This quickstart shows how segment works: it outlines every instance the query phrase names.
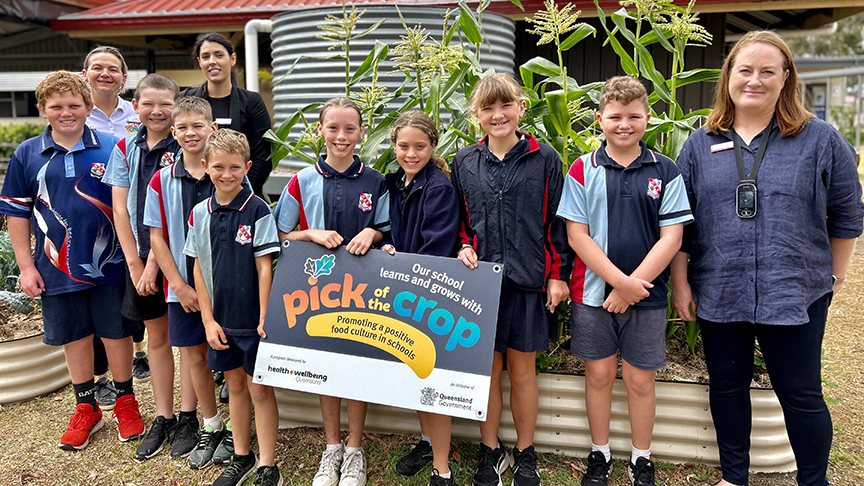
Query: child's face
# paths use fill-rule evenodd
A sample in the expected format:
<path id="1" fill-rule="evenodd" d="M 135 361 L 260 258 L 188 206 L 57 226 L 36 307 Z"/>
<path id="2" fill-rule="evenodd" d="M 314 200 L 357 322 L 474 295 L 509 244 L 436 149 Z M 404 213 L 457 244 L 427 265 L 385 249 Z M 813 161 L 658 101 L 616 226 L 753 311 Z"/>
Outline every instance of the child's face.
<path id="1" fill-rule="evenodd" d="M 330 108 L 326 111 L 322 121 L 318 123 L 319 134 L 324 138 L 327 151 L 327 159 L 333 158 L 337 160 L 342 160 L 353 158 L 353 152 L 356 145 L 363 135 L 363 127 L 360 122 L 357 112 L 353 108 L 335 106 Z"/>
<path id="2" fill-rule="evenodd" d="M 520 117 L 525 113 L 525 103 L 517 100 L 506 102 L 499 100 L 492 104 L 482 107 L 474 113 L 485 133 L 494 138 L 506 138 L 512 136 L 517 130 Z"/>
<path id="3" fill-rule="evenodd" d="M 610 100 L 606 104 L 603 112 L 595 115 L 609 146 L 620 148 L 631 148 L 639 143 L 645 133 L 649 116 L 642 100 L 634 100 L 627 104 L 623 104 L 617 100 Z"/>
<path id="4" fill-rule="evenodd" d="M 113 94 L 119 93 L 126 81 L 127 76 L 122 73 L 122 64 L 116 56 L 106 52 L 102 52 L 91 56 L 89 67 L 82 72 L 89 85 L 94 92 L 103 92 Z"/>
<path id="5" fill-rule="evenodd" d="M 240 154 L 230 153 L 217 149 L 212 153 L 209 161 L 202 161 L 211 180 L 214 185 L 216 191 L 225 194 L 235 195 L 241 190 L 241 184 L 251 165 L 251 161 L 246 161 Z"/>
<path id="6" fill-rule="evenodd" d="M 196 154 L 200 154 L 204 150 L 206 140 L 209 134 L 216 130 L 217 126 L 215 122 L 208 124 L 204 116 L 198 113 L 188 112 L 180 113 L 174 118 L 174 123 L 172 127 L 172 133 L 174 137 L 178 142 L 185 153 Z"/>
<path id="7" fill-rule="evenodd" d="M 146 88 L 141 91 L 139 100 L 133 100 L 133 105 L 140 120 L 149 132 L 162 133 L 168 133 L 172 124 L 172 110 L 174 106 L 174 93 L 168 90 Z"/>
<path id="8" fill-rule="evenodd" d="M 230 82 L 231 68 L 236 64 L 236 53 L 229 55 L 225 47 L 218 43 L 207 41 L 202 44 L 200 50 L 197 60 L 208 81 L 216 83 L 220 83 L 226 81 Z"/>
<path id="9" fill-rule="evenodd" d="M 435 148 L 431 143 L 429 138 L 425 132 L 417 128 L 411 127 L 405 127 L 398 130 L 397 139 L 395 145 L 396 158 L 401 168 L 405 171 L 406 177 L 406 182 L 412 180 L 427 164 L 430 160 Z"/>
<path id="10" fill-rule="evenodd" d="M 53 131 L 57 134 L 73 136 L 82 133 L 91 110 L 91 106 L 86 106 L 83 97 L 79 94 L 74 94 L 70 91 L 63 91 L 63 92 L 50 94 L 44 103 L 44 107 L 39 106 L 39 111 L 52 127 Z"/>

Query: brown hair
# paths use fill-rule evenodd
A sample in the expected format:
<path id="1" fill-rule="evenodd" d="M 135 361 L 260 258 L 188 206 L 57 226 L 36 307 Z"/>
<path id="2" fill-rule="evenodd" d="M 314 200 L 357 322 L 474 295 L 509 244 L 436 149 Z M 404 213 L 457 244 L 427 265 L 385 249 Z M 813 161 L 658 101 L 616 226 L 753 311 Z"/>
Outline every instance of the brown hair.
<path id="1" fill-rule="evenodd" d="M 472 111 L 477 111 L 486 106 L 491 105 L 499 101 L 506 103 L 515 101 L 522 102 L 528 100 L 522 91 L 520 84 L 513 75 L 505 73 L 493 73 L 484 77 L 477 82 L 472 91 L 470 99 L 470 107 Z"/>
<path id="2" fill-rule="evenodd" d="M 727 57 L 723 65 L 719 80 L 716 85 L 713 110 L 706 122 L 706 129 L 710 132 L 715 134 L 719 131 L 728 131 L 734 122 L 735 108 L 729 93 L 729 82 L 732 68 L 738 55 L 743 48 L 753 43 L 763 43 L 773 46 L 778 49 L 783 59 L 783 69 L 789 73 L 780 94 L 775 110 L 775 114 L 782 137 L 787 137 L 796 135 L 802 131 L 808 122 L 814 115 L 805 109 L 801 100 L 801 89 L 799 84 L 798 77 L 790 49 L 780 36 L 773 32 L 767 31 L 754 31 L 746 34 L 736 43 Z"/>
<path id="3" fill-rule="evenodd" d="M 211 42 L 219 44 L 225 49 L 229 57 L 235 54 L 235 50 L 234 47 L 228 39 L 221 34 L 216 32 L 211 32 L 207 33 L 203 33 L 198 36 L 192 50 L 192 58 L 193 64 L 196 68 L 201 69 L 199 62 L 200 52 L 202 47 L 205 42 Z M 237 86 L 238 83 L 236 71 L 234 66 L 232 66 L 230 74 L 230 79 L 232 86 Z M 208 83 L 205 81 L 204 86 Z"/>
<path id="4" fill-rule="evenodd" d="M 38 83 L 35 92 L 37 103 L 40 109 L 44 110 L 46 101 L 51 95 L 58 94 L 68 91 L 75 95 L 81 96 L 86 107 L 91 110 L 93 104 L 90 90 L 86 83 L 80 75 L 61 70 L 50 73 L 43 80 Z"/>
<path id="5" fill-rule="evenodd" d="M 208 136 L 204 152 L 204 159 L 209 163 L 213 154 L 216 150 L 220 150 L 228 154 L 236 154 L 242 156 L 245 162 L 250 160 L 250 147 L 247 139 L 245 135 L 239 132 L 227 128 L 217 130 L 213 132 Z"/>
<path id="6" fill-rule="evenodd" d="M 358 116 L 358 122 L 362 127 L 363 123 L 362 111 L 359 106 L 354 102 L 346 98 L 333 98 L 326 102 L 322 107 L 319 114 L 319 122 L 323 124 L 323 122 L 326 112 L 335 107 L 349 108 L 355 110 Z"/>
<path id="7" fill-rule="evenodd" d="M 117 48 L 110 46 L 98 46 L 89 52 L 85 58 L 83 66 L 83 70 L 89 70 L 91 57 L 97 54 L 104 53 L 115 56 L 120 62 L 122 75 L 128 75 L 128 68 L 124 58 L 121 53 Z"/>
<path id="8" fill-rule="evenodd" d="M 647 113 L 650 109 L 648 101 L 647 91 L 642 83 L 637 79 L 631 76 L 618 76 L 610 78 L 606 81 L 601 91 L 599 103 L 598 112 L 602 114 L 604 112 L 606 104 L 610 101 L 617 101 L 623 105 L 627 105 L 633 101 L 638 100 L 642 102 Z"/>
<path id="9" fill-rule="evenodd" d="M 391 127 L 390 134 L 391 143 L 395 146 L 397 142 L 399 131 L 403 128 L 409 127 L 421 130 L 429 139 L 430 143 L 433 147 L 437 147 L 439 139 L 439 134 L 434 122 L 431 118 L 422 111 L 418 110 L 411 110 L 402 114 L 396 119 Z M 433 153 L 431 159 L 436 168 L 449 177 L 450 172 L 450 168 L 446 161 L 438 155 Z"/>
<path id="10" fill-rule="evenodd" d="M 139 81 L 134 94 L 134 98 L 136 101 L 140 101 L 141 92 L 145 89 L 153 89 L 169 91 L 173 93 L 175 102 L 179 99 L 180 93 L 178 84 L 171 78 L 162 74 L 156 73 L 152 73 L 147 75 Z"/>
<path id="11" fill-rule="evenodd" d="M 188 113 L 201 114 L 204 118 L 207 124 L 211 124 L 213 121 L 212 109 L 209 102 L 201 98 L 193 96 L 188 96 L 180 99 L 175 105 L 172 111 L 172 119 L 176 119 L 177 115 Z"/>

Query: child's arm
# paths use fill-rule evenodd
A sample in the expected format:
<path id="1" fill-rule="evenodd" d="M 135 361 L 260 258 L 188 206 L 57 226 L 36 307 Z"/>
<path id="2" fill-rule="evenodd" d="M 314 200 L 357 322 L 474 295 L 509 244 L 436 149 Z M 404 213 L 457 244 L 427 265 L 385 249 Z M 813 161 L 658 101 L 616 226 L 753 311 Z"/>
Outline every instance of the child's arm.
<path id="1" fill-rule="evenodd" d="M 35 266 L 30 246 L 31 236 L 31 228 L 29 218 L 7 216 L 7 223 L 9 236 L 15 255 L 20 272 L 19 283 L 24 293 L 31 297 L 36 297 L 45 291 L 45 283 Z"/>
<path id="2" fill-rule="evenodd" d="M 673 257 L 670 267 L 670 279 L 672 286 L 672 300 L 675 310 L 679 317 L 686 321 L 696 321 L 697 306 L 692 296 L 692 291 L 687 278 L 687 268 L 689 255 L 686 252 L 680 251 Z"/>
<path id="3" fill-rule="evenodd" d="M 470 224 L 470 220 L 466 204 L 466 199 L 462 191 L 461 184 L 459 180 L 456 160 L 454 160 L 453 169 L 451 173 L 451 181 L 456 191 L 458 208 L 459 208 L 459 220 L 458 237 L 457 244 L 461 246 L 457 251 L 457 257 L 470 269 L 478 268 L 478 257 L 474 248 L 476 242 L 477 236 Z"/>
<path id="4" fill-rule="evenodd" d="M 143 261 L 139 256 L 136 243 L 132 229 L 132 224 L 129 212 L 127 206 L 127 201 L 130 189 L 128 187 L 116 186 L 112 186 L 112 202 L 115 226 L 117 231 L 117 236 L 124 254 L 125 258 L 131 277 L 132 282 L 136 284 L 136 290 L 145 268 Z"/>
<path id="5" fill-rule="evenodd" d="M 228 349 L 227 340 L 220 324 L 216 322 L 212 310 L 212 306 L 198 258 L 195 258 L 194 273 L 195 285 L 208 343 L 214 350 L 223 350 Z"/>
<path id="6" fill-rule="evenodd" d="M 148 259 L 146 264 L 142 273 L 142 277 L 136 285 L 136 289 L 140 295 L 153 295 L 159 291 L 157 280 L 159 269 L 159 264 L 151 247 L 151 250 L 148 254 Z"/>
<path id="7" fill-rule="evenodd" d="M 383 233 L 373 228 L 365 228 L 359 233 L 346 245 L 346 249 L 351 253 L 355 255 L 364 255 L 372 245 L 379 243 L 383 240 Z"/>
<path id="8" fill-rule="evenodd" d="M 546 257 L 548 262 L 547 298 L 546 307 L 552 313 L 559 303 L 567 299 L 569 292 L 569 282 L 574 260 L 573 250 L 568 243 L 566 224 L 562 219 L 556 216 L 561 199 L 565 180 L 561 170 L 562 164 L 560 158 L 552 151 L 552 156 L 545 158 L 547 168 L 546 185 L 547 189 L 544 227 Z"/>
<path id="9" fill-rule="evenodd" d="M 389 193 L 384 179 L 382 177 L 377 194 L 380 194 L 375 202 L 375 210 L 372 225 L 362 230 L 346 245 L 346 249 L 351 253 L 355 255 L 364 255 L 373 244 L 377 246 L 384 238 L 384 232 L 390 233 L 390 221 L 389 214 L 390 204 Z"/>
<path id="10" fill-rule="evenodd" d="M 272 254 L 268 253 L 254 258 L 258 276 L 259 294 L 260 322 L 257 329 L 259 336 L 266 339 L 266 334 L 264 330 L 264 324 L 265 316 L 273 279 L 272 264 Z"/>
<path id="11" fill-rule="evenodd" d="M 614 288 L 613 292 L 617 291 L 616 297 L 621 298 L 614 301 L 617 303 L 623 301 L 629 306 L 635 304 L 649 295 L 648 289 L 654 287 L 651 282 L 632 276 L 628 276 L 615 266 L 591 237 L 588 225 L 568 220 L 566 224 L 569 243 L 576 253 L 589 268 Z M 606 305 L 610 303 L 608 298 L 603 307 L 611 312 L 624 312 L 618 307 L 611 309 Z"/>
<path id="12" fill-rule="evenodd" d="M 200 308 L 196 290 L 185 282 L 178 269 L 162 232 L 160 228 L 152 227 L 150 234 L 151 249 L 154 259 L 162 270 L 171 288 L 177 296 L 183 309 L 188 313 L 194 312 L 198 312 Z"/>
<path id="13" fill-rule="evenodd" d="M 339 246 L 342 242 L 342 237 L 336 231 L 315 229 L 295 230 L 301 219 L 302 208 L 300 202 L 301 197 L 298 175 L 295 175 L 289 182 L 283 190 L 273 214 L 277 224 L 279 241 L 284 239 L 313 242 L 331 249 Z"/>
<path id="14" fill-rule="evenodd" d="M 280 239 L 284 239 L 313 242 L 331 249 L 338 247 L 342 242 L 343 238 L 338 232 L 331 230 L 308 229 L 306 230 L 299 230 L 291 231 L 286 233 L 280 230 L 279 235 Z"/>

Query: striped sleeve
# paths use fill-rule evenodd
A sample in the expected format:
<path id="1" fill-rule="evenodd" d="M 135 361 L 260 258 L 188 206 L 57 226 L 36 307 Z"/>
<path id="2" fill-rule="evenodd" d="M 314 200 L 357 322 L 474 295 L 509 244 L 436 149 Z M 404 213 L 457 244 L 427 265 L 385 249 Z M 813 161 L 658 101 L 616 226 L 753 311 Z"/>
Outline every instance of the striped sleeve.
<path id="1" fill-rule="evenodd" d="M 572 164 L 564 180 L 564 185 L 560 203 L 557 211 L 557 215 L 564 219 L 584 224 L 589 224 L 589 220 L 587 212 L 587 205 L 585 185 L 585 164 L 584 159 L 586 156 L 578 159 Z"/>
<path id="2" fill-rule="evenodd" d="M 691 210 L 684 181 L 678 169 L 670 159 L 663 162 L 668 168 L 668 173 L 666 187 L 662 189 L 662 199 L 659 214 L 659 223 L 660 227 L 692 222 L 694 219 Z"/>
<path id="3" fill-rule="evenodd" d="M 302 209 L 302 196 L 300 191 L 299 172 L 289 182 L 283 190 L 273 214 L 278 230 L 287 233 L 293 231 L 300 223 L 300 230 L 308 229 L 308 224 L 303 216 Z"/>
<path id="4" fill-rule="evenodd" d="M 188 256 L 195 258 L 199 256 L 198 246 L 199 247 L 197 240 L 200 236 L 200 232 L 198 228 L 195 227 L 196 218 L 195 217 L 198 210 L 202 205 L 206 205 L 208 201 L 205 200 L 195 207 L 190 214 L 189 219 L 189 229 L 186 237 L 186 241 L 183 249 L 183 253 Z M 207 206 L 203 206 L 205 212 Z"/>
<path id="5" fill-rule="evenodd" d="M 164 170 L 160 170 L 155 173 L 147 187 L 144 214 L 144 224 L 150 227 L 163 228 L 162 180 L 161 177 Z"/>
<path id="6" fill-rule="evenodd" d="M 126 187 L 131 187 L 130 173 L 127 161 L 126 154 L 127 147 L 126 146 L 127 139 L 120 139 L 115 146 L 109 158 L 106 168 L 106 172 L 102 180 L 106 184 L 111 186 Z"/>
<path id="7" fill-rule="evenodd" d="M 562 163 L 557 154 L 549 148 L 552 155 L 546 157 L 547 173 L 543 212 L 544 222 L 545 257 L 546 279 L 569 281 L 573 265 L 574 253 L 569 245 L 565 222 L 556 216 L 562 198 L 564 178 L 561 169 Z"/>
<path id="8" fill-rule="evenodd" d="M 26 171 L 20 154 L 22 149 L 16 149 L 11 158 L 9 163 L 2 190 L 0 193 L 0 213 L 13 217 L 30 218 L 34 201 L 34 199 L 28 188 L 26 178 Z"/>
<path id="9" fill-rule="evenodd" d="M 277 253 L 281 250 L 274 216 L 270 212 L 265 203 L 261 204 L 256 219 L 253 237 L 253 254 L 256 258 L 271 253 Z"/>
<path id="10" fill-rule="evenodd" d="M 471 224 L 471 217 L 468 210 L 467 199 L 464 193 L 459 176 L 459 171 L 455 160 L 451 176 L 451 180 L 456 191 L 459 215 L 458 242 L 463 246 L 471 246 L 476 252 L 477 248 L 477 236 Z"/>

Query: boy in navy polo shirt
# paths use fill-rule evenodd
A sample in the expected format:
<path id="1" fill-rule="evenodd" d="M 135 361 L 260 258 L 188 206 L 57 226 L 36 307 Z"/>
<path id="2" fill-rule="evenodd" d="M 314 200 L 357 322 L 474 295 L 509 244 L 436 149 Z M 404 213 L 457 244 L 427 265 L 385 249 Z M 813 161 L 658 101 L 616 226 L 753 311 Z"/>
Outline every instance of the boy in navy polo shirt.
<path id="1" fill-rule="evenodd" d="M 654 386 L 655 370 L 665 366 L 666 284 L 669 262 L 680 248 L 684 224 L 693 220 L 680 172 L 671 160 L 648 149 L 641 140 L 650 117 L 646 90 L 637 79 L 627 76 L 608 79 L 602 90 L 597 118 L 606 139 L 600 148 L 574 162 L 565 179 L 564 190 L 557 214 L 567 220 L 568 240 L 578 256 L 571 279 L 572 319 L 572 353 L 586 361 L 586 406 L 593 449 L 588 458 L 588 467 L 581 484 L 585 486 L 605 485 L 612 466 L 609 438 L 612 388 L 617 372 L 617 352 L 621 353 L 623 378 L 627 391 L 632 444 L 628 475 L 635 486 L 654 486 L 654 465 L 650 458 L 650 444 L 653 431 L 655 403 Z"/>
<path id="2" fill-rule="evenodd" d="M 147 192 L 144 221 L 150 228 L 151 249 L 168 282 L 167 305 L 169 342 L 171 346 L 180 348 L 180 376 L 181 402 L 176 432 L 171 454 L 173 458 L 189 456 L 188 464 L 195 470 L 208 465 L 223 434 L 223 427 L 218 412 L 214 393 L 215 387 L 213 376 L 207 366 L 206 336 L 194 283 L 194 259 L 183 254 L 190 215 L 194 206 L 212 195 L 213 186 L 201 163 L 207 138 L 216 128 L 209 103 L 199 97 L 187 97 L 179 99 L 172 112 L 173 122 L 172 133 L 182 149 L 183 163 L 175 163 L 159 170 L 150 181 Z M 199 441 L 196 407 L 199 402 L 204 420 Z"/>
<path id="3" fill-rule="evenodd" d="M 148 331 L 148 351 L 156 416 L 146 437 L 139 444 L 135 455 L 139 461 L 156 456 L 173 436 L 177 421 L 173 413 L 173 386 L 174 368 L 173 355 L 169 344 L 163 278 L 156 259 L 151 255 L 149 229 L 144 223 L 144 212 L 147 186 L 157 170 L 174 162 L 179 152 L 179 146 L 171 134 L 171 111 L 179 95 L 179 87 L 173 80 L 163 75 L 154 73 L 146 76 L 139 82 L 134 95 L 133 105 L 142 123 L 137 133 L 119 141 L 111 155 L 103 182 L 111 186 L 118 234 L 128 268 L 126 291 L 121 311 L 124 317 L 137 321 L 143 321 Z"/>
<path id="4" fill-rule="evenodd" d="M 81 450 L 88 445 L 90 436 L 103 427 L 102 413 L 96 401 L 93 373 L 93 336 L 103 339 L 118 395 L 113 414 L 118 422 L 118 434 L 121 441 L 137 438 L 144 430 L 132 384 L 132 338 L 138 324 L 121 317 L 120 311 L 124 290 L 124 266 L 112 215 L 110 189 L 101 182 L 107 161 L 116 140 L 112 135 L 90 129 L 85 124 L 92 105 L 89 89 L 79 75 L 57 70 L 38 83 L 36 94 L 39 110 L 49 123 L 42 135 L 25 141 L 15 151 L 10 161 L 0 199 L 0 213 L 7 215 L 9 233 L 20 271 L 19 282 L 23 291 L 31 297 L 41 296 L 44 326 L 44 343 L 54 346 L 63 346 L 77 404 L 76 411 L 58 445 L 64 450 Z M 36 239 L 35 257 L 31 253 L 31 220 Z"/>
<path id="5" fill-rule="evenodd" d="M 343 244 L 351 254 L 364 255 L 371 246 L 383 240 L 383 232 L 389 231 L 389 199 L 384 178 L 379 172 L 366 167 L 353 153 L 356 145 L 363 135 L 362 115 L 358 105 L 345 98 L 336 98 L 328 101 L 321 110 L 317 127 L 325 142 L 326 154 L 319 159 L 315 166 L 302 169 L 285 187 L 274 212 L 281 239 L 312 241 L 328 248 L 335 248 Z M 348 400 L 349 435 L 347 449 L 342 441 L 340 428 L 341 398 L 321 395 L 320 400 L 327 444 L 312 486 L 362 486 L 366 481 L 366 466 L 362 443 L 367 406 L 364 401 Z"/>
<path id="6" fill-rule="evenodd" d="M 207 340 L 211 348 L 208 352 L 209 369 L 223 371 L 229 394 L 229 408 L 232 425 L 234 452 L 231 463 L 212 486 L 232 486 L 241 484 L 259 463 L 250 449 L 251 411 L 249 407 L 250 397 L 254 407 L 261 466 L 257 469 L 258 485 L 267 486 L 282 484 L 280 473 L 275 464 L 275 450 L 279 417 L 272 387 L 252 382 L 252 378 L 260 337 L 266 338 L 263 326 L 272 280 L 272 254 L 280 251 L 275 222 L 267 204 L 253 193 L 244 179 L 251 165 L 249 144 L 245 136 L 228 128 L 211 133 L 206 145 L 204 163 L 214 186 L 214 195 L 196 206 L 191 213 L 184 253 L 194 259 L 194 280 Z"/>

